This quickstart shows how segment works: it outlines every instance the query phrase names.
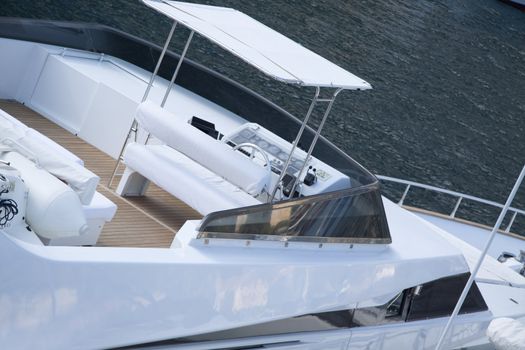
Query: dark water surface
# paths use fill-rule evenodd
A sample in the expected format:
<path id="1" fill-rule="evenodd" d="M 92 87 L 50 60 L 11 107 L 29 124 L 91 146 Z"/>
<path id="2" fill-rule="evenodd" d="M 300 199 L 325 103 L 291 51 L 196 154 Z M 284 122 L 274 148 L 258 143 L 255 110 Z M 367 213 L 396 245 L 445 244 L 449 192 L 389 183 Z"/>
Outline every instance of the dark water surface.
<path id="1" fill-rule="evenodd" d="M 374 90 L 362 92 L 345 92 L 340 95 L 323 134 L 374 173 L 404 178 L 475 195 L 500 202 L 504 201 L 525 160 L 525 13 L 495 0 L 442 0 L 438 1 L 402 0 L 285 0 L 264 1 L 218 0 L 198 2 L 237 8 L 372 83 Z M 135 0 L 38 0 L 0 0 L 0 16 L 8 16 L 93 22 L 109 25 L 160 44 L 166 38 L 170 22 Z M 301 118 L 306 111 L 313 90 L 287 86 L 270 80 L 237 59 L 198 37 L 190 49 L 187 57 L 206 65 L 248 86 Z M 173 49 L 180 52 L 188 32 L 178 27 Z M 525 186 L 522 187 L 516 206 L 525 207 Z"/>

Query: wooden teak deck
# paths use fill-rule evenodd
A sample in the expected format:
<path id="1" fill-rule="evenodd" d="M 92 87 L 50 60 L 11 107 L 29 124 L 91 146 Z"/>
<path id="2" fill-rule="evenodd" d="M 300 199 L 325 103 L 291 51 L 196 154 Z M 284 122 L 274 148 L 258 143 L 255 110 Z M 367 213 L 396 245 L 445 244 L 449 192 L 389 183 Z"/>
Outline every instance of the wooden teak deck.
<path id="1" fill-rule="evenodd" d="M 101 179 L 98 190 L 119 207 L 113 220 L 105 226 L 96 246 L 147 247 L 169 247 L 173 240 L 174 236 L 186 220 L 198 219 L 202 216 L 184 203 L 151 183 L 145 197 L 121 197 L 114 192 L 114 188 L 109 189 L 107 185 L 115 164 L 115 160 L 103 152 L 21 104 L 10 101 L 0 101 L 0 108 L 28 126 L 40 132 L 75 154 L 84 161 L 86 167 L 98 175 Z M 113 187 L 117 185 L 119 180 L 117 177 L 113 182 Z"/>

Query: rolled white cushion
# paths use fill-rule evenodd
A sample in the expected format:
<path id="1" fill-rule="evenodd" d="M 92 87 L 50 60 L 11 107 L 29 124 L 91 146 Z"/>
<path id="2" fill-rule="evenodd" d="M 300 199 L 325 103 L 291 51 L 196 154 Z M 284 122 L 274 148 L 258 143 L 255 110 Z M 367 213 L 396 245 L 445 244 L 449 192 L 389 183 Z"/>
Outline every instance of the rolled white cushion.
<path id="1" fill-rule="evenodd" d="M 213 172 L 224 178 L 253 196 L 259 195 L 263 190 L 267 190 L 270 182 L 270 173 L 263 167 L 255 163 L 245 156 L 235 151 L 223 142 L 215 140 L 176 116 L 172 113 L 149 101 L 145 101 L 138 106 L 136 113 L 136 119 L 141 127 L 171 147 L 187 156 Z"/>
<path id="2" fill-rule="evenodd" d="M 261 204 L 259 201 L 237 187 L 198 164 L 181 153 L 164 145 L 145 145 L 133 143 L 127 146 L 124 155 L 124 163 L 130 168 L 138 172 L 165 190 L 186 203 L 201 214 L 206 215 L 212 212 L 253 205 Z"/>
<path id="3" fill-rule="evenodd" d="M 525 350 L 525 324 L 510 318 L 497 318 L 490 323 L 487 330 L 487 335 L 492 344 L 494 345 L 497 350 Z"/>
<path id="4" fill-rule="evenodd" d="M 8 152 L 2 154 L 1 159 L 10 162 L 11 166 L 18 170 L 28 190 L 28 196 L 26 210 L 26 221 L 36 233 L 42 237 L 50 239 L 79 235 L 87 232 L 88 228 L 81 203 L 76 193 L 69 187 L 43 169 L 36 167 L 34 163 L 17 152 Z"/>

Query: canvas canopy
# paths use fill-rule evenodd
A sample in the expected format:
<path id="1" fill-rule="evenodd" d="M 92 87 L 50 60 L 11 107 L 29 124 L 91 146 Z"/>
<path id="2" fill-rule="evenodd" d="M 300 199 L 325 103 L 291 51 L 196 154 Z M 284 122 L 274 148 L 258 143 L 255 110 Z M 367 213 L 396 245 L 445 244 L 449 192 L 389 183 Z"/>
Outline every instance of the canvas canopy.
<path id="1" fill-rule="evenodd" d="M 367 82 L 290 39 L 241 12 L 231 8 L 220 7 L 164 0 L 141 0 L 148 6 L 169 17 L 213 42 L 275 79 L 287 83 L 318 87 L 329 87 L 355 90 L 360 89 L 368 89 L 372 88 Z"/>

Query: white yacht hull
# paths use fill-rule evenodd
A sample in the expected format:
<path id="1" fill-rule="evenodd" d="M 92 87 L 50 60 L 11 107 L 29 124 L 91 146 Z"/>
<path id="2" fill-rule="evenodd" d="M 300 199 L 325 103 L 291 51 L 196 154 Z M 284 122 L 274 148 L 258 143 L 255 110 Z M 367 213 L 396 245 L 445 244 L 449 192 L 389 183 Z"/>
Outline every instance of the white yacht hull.
<path id="1" fill-rule="evenodd" d="M 93 349 L 123 346 L 141 346 L 160 341 L 156 348 L 199 349 L 259 348 L 270 345 L 274 349 L 433 349 L 448 318 L 442 317 L 416 321 L 356 327 L 334 327 L 328 322 L 321 322 L 311 331 L 306 325 L 303 332 L 282 333 L 288 321 L 300 316 L 363 308 L 386 303 L 402 290 L 454 274 L 469 273 L 469 262 L 457 251 L 450 251 L 446 234 L 439 236 L 433 226 L 385 200 L 391 231 L 411 234 L 397 237 L 390 246 L 343 245 L 267 242 L 231 240 L 226 244 L 220 239 L 209 242 L 196 239 L 196 222 L 188 222 L 177 235 L 170 249 L 141 248 L 61 247 L 39 246 L 24 242 L 0 232 L 0 308 L 0 343 L 7 349 Z M 116 158 L 132 120 L 132 112 L 140 100 L 148 75 L 144 70 L 117 59 L 99 62 L 100 55 L 76 51 L 69 56 L 59 47 L 0 38 L 0 51 L 9 53 L 0 57 L 0 98 L 20 101 Z M 485 330 L 494 317 L 506 316 L 521 319 L 525 316 L 525 286 L 510 287 L 505 281 L 487 278 L 478 286 L 490 310 L 458 316 L 448 346 L 461 347 L 486 343 Z M 237 127 L 238 116 L 182 88 L 176 88 L 168 100 L 167 107 L 186 106 L 180 113 L 190 115 L 197 110 L 215 115 L 223 128 Z M 160 99 L 167 82 L 162 81 L 152 89 L 152 99 Z M 246 337 L 242 327 L 259 326 L 262 335 Z M 433 263 L 422 271 L 421 263 L 428 255 L 433 257 Z M 418 240 L 429 231 L 428 245 L 417 245 Z M 75 91 L 70 100 L 64 103 L 64 93 Z M 227 339 L 213 338 L 217 331 Z"/>
<path id="2" fill-rule="evenodd" d="M 398 324 L 285 334 L 247 338 L 237 329 L 244 326 L 286 319 L 300 315 L 354 308 L 361 303 L 356 300 L 370 300 L 369 296 L 359 295 L 360 286 L 355 282 L 357 273 L 363 276 L 357 279 L 369 284 L 366 273 L 341 268 L 341 253 L 329 252 L 330 257 L 319 258 L 319 253 L 306 254 L 289 250 L 285 254 L 271 249 L 259 259 L 251 259 L 246 255 L 227 261 L 226 256 L 239 253 L 225 247 L 215 258 L 200 256 L 198 249 L 189 248 L 184 252 L 161 249 L 35 247 L 0 234 L 0 254 L 4 268 L 0 272 L 0 279 L 8 281 L 0 291 L 0 336 L 3 346 L 10 349 L 90 349 L 145 344 L 162 340 L 176 339 L 228 330 L 232 339 L 209 342 L 204 341 L 173 346 L 185 349 L 226 349 L 235 346 L 255 347 L 264 344 L 280 344 L 277 349 L 347 349 L 390 349 L 397 348 L 430 349 L 434 347 L 447 318 L 442 318 Z M 488 311 L 459 317 L 453 331 L 453 344 L 457 346 L 483 341 L 486 328 L 492 316 Z M 377 291 L 389 290 L 394 280 L 378 282 Z M 280 333 L 287 327 L 285 322 L 278 327 L 270 325 L 266 332 Z M 306 263 L 317 255 L 316 267 Z M 512 296 L 525 305 L 525 296 Z M 297 261 L 297 254 L 306 256 L 304 262 Z M 225 263 L 212 262 L 221 256 Z M 404 280 L 408 285 L 416 283 Z"/>

